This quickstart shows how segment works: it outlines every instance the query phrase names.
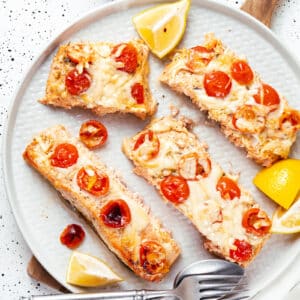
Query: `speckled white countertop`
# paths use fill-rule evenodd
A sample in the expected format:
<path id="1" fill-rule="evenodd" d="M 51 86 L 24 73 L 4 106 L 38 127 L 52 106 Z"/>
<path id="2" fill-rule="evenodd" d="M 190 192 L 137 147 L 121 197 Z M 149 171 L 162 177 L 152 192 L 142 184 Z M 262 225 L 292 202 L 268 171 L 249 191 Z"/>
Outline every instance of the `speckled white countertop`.
<path id="1" fill-rule="evenodd" d="M 3 125 L 6 121 L 9 104 L 12 100 L 13 94 L 25 72 L 33 59 L 47 43 L 69 24 L 84 13 L 109 1 L 83 0 L 0 0 L 0 111 L 0 142 L 3 131 Z M 54 291 L 41 284 L 29 278 L 26 272 L 27 263 L 32 255 L 18 229 L 5 194 L 3 180 L 1 171 L 0 177 L 0 299 L 6 300 L 15 299 L 22 295 L 39 294 L 46 294 Z M 281 0 L 273 18 L 272 29 L 296 56 L 300 57 L 300 1 L 294 0 Z M 295 284 L 295 276 L 300 282 L 299 263 L 290 266 L 288 272 L 276 281 L 276 294 L 267 293 L 263 300 L 275 300 L 288 299 L 285 295 Z M 225 0 L 217 0 L 226 4 L 239 7 L 243 1 Z M 300 293 L 294 291 L 294 299 L 300 299 Z"/>

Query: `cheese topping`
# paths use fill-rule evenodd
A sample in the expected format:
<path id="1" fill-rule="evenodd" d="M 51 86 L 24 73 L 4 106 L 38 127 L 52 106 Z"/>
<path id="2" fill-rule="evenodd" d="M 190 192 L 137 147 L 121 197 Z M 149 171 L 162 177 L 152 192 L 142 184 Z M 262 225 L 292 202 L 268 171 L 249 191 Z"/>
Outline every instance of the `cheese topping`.
<path id="1" fill-rule="evenodd" d="M 138 40 L 129 41 L 137 52 L 137 66 L 135 70 L 129 73 L 121 69 L 125 66 L 123 61 L 117 61 L 116 58 L 121 55 L 126 44 L 121 44 L 117 49 L 115 53 L 112 53 L 115 45 L 101 42 L 97 43 L 71 43 L 61 47 L 57 55 L 54 60 L 48 80 L 46 98 L 41 100 L 43 103 L 56 105 L 66 107 L 80 106 L 90 109 L 96 109 L 96 113 L 101 113 L 101 108 L 107 108 L 104 113 L 112 111 L 129 111 L 143 118 L 144 114 L 151 113 L 155 107 L 155 103 L 149 92 L 147 80 L 148 70 L 148 48 L 144 43 Z M 82 93 L 78 88 L 71 92 L 66 85 L 66 79 L 74 68 L 76 69 L 78 74 L 85 72 L 85 76 L 89 79 L 85 83 L 87 87 Z M 143 96 L 145 101 L 138 103 L 132 92 L 132 87 L 136 84 L 140 84 L 143 88 Z M 74 77 L 69 80 L 69 84 L 72 88 L 72 82 Z M 75 82 L 74 86 L 80 86 L 81 82 Z"/>
<path id="2" fill-rule="evenodd" d="M 274 153 L 283 158 L 287 157 L 291 146 L 296 138 L 296 132 L 300 128 L 300 124 L 294 126 L 293 130 L 280 125 L 279 119 L 290 109 L 285 98 L 278 93 L 280 101 L 279 105 L 272 110 L 270 106 L 259 104 L 255 101 L 254 96 L 261 90 L 263 82 L 257 73 L 253 72 L 253 77 L 252 81 L 246 84 L 241 84 L 234 80 L 231 68 L 234 62 L 239 60 L 246 61 L 245 57 L 237 56 L 212 34 L 207 34 L 204 46 L 208 49 L 213 49 L 214 55 L 212 59 L 205 61 L 201 64 L 194 62 L 198 66 L 195 70 L 189 67 L 193 58 L 197 60 L 197 56 L 192 55 L 195 51 L 193 48 L 189 49 L 181 49 L 175 55 L 172 61 L 166 68 L 161 76 L 161 80 L 177 90 L 184 93 L 188 96 L 203 110 L 207 110 L 210 118 L 221 123 L 222 128 L 230 139 L 239 146 L 245 147 L 248 151 L 248 154 L 262 163 L 271 164 L 270 158 Z M 224 72 L 231 77 L 231 88 L 229 93 L 223 98 L 218 98 L 208 95 L 204 86 L 204 75 L 213 71 L 220 71 Z M 256 123 L 255 128 L 251 128 L 250 122 L 241 124 L 241 128 L 232 126 L 232 118 L 236 111 L 246 105 L 254 105 L 260 112 L 260 127 Z M 260 132 L 255 132 L 258 126 Z"/>
<path id="3" fill-rule="evenodd" d="M 211 169 L 207 177 L 198 176 L 196 180 L 187 180 L 189 191 L 189 195 L 187 199 L 180 203 L 176 203 L 176 208 L 189 218 L 202 234 L 222 251 L 228 255 L 235 239 L 245 240 L 254 247 L 258 246 L 265 237 L 259 238 L 254 235 L 248 234 L 242 224 L 242 219 L 245 212 L 256 204 L 248 192 L 239 187 L 241 191 L 240 197 L 232 200 L 227 199 L 223 199 L 216 187 L 219 180 L 224 174 L 222 168 L 215 162 L 211 160 Z M 125 150 L 138 167 L 146 168 L 148 175 L 158 188 L 163 178 L 170 175 L 179 176 L 179 163 L 181 158 L 186 155 L 192 153 L 197 153 L 200 158 L 210 158 L 204 147 L 198 141 L 195 136 L 184 128 L 180 122 L 169 117 L 165 117 L 150 124 L 147 129 L 153 131 L 157 136 L 160 142 L 160 150 L 156 157 L 145 162 L 141 162 L 138 152 L 130 150 L 133 142 L 141 133 L 131 140 L 125 141 Z M 236 182 L 239 176 L 227 174 L 225 175 Z"/>
<path id="4" fill-rule="evenodd" d="M 87 108 L 93 108 L 99 105 L 106 107 L 117 106 L 121 108 L 125 108 L 136 104 L 130 93 L 133 84 L 142 80 L 141 75 L 136 75 L 134 76 L 125 72 L 117 70 L 117 68 L 123 65 L 114 61 L 113 56 L 100 56 L 96 57 L 94 62 L 88 66 L 87 70 L 91 75 L 93 79 L 90 88 L 86 91 L 84 95 L 81 95 L 87 103 Z M 107 51 L 107 45 L 99 45 L 98 53 L 102 53 Z"/>
<path id="5" fill-rule="evenodd" d="M 71 201 L 69 191 L 80 196 L 79 205 L 77 201 L 76 208 L 86 216 L 85 211 L 89 214 L 91 222 L 98 222 L 100 211 L 103 206 L 111 200 L 121 199 L 125 201 L 130 209 L 131 221 L 123 228 L 119 230 L 102 225 L 100 227 L 104 241 L 110 241 L 113 249 L 115 244 L 119 244 L 119 251 L 126 253 L 126 257 L 139 264 L 139 252 L 140 246 L 144 239 L 154 240 L 166 249 L 174 249 L 175 242 L 170 238 L 170 233 L 164 230 L 157 219 L 153 218 L 149 212 L 149 208 L 145 207 L 141 200 L 134 195 L 128 192 L 124 185 L 119 181 L 118 176 L 108 169 L 90 152 L 84 147 L 74 138 L 68 135 L 63 127 L 58 128 L 54 127 L 52 132 L 46 134 L 42 134 L 35 138 L 36 143 L 35 148 L 36 155 L 34 159 L 37 164 L 47 170 L 47 174 L 55 179 L 63 196 Z M 101 173 L 107 174 L 109 178 L 109 189 L 108 193 L 102 196 L 96 196 L 79 187 L 77 181 L 77 175 L 79 170 L 84 166 L 86 173 L 90 176 L 95 176 L 95 170 L 87 167 L 90 166 Z M 77 162 L 68 168 L 53 167 L 50 162 L 50 158 L 56 146 L 66 142 L 76 146 L 79 156 Z"/>

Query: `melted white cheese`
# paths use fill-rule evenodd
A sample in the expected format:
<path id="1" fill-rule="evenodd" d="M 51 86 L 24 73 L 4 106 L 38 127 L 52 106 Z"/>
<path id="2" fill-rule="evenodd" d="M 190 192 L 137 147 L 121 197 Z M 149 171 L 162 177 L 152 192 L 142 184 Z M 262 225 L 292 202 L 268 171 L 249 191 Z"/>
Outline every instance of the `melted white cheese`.
<path id="1" fill-rule="evenodd" d="M 253 97 L 258 91 L 261 86 L 262 82 L 258 74 L 254 73 L 254 78 L 252 83 L 247 86 L 238 84 L 235 80 L 232 79 L 232 87 L 230 92 L 224 99 L 208 96 L 203 87 L 203 83 L 204 73 L 216 70 L 220 70 L 230 74 L 230 67 L 233 60 L 246 58 L 237 56 L 227 48 L 218 57 L 210 61 L 207 65 L 193 73 L 186 65 L 189 59 L 189 49 L 184 49 L 176 54 L 171 64 L 165 70 L 163 76 L 163 81 L 167 82 L 170 86 L 179 87 L 199 105 L 203 109 L 208 111 L 209 117 L 221 123 L 227 131 L 227 135 L 235 134 L 236 139 L 240 140 L 242 145 L 247 149 L 252 156 L 268 160 L 270 157 L 270 153 L 275 153 L 282 157 L 287 157 L 291 147 L 296 137 L 296 130 L 290 131 L 284 128 L 280 128 L 278 121 L 284 112 L 290 109 L 284 97 L 278 93 L 281 101 L 279 107 L 274 111 L 269 113 L 268 107 L 265 107 L 256 103 Z M 232 116 L 238 108 L 246 104 L 258 106 L 266 120 L 263 130 L 259 133 L 243 133 L 232 126 Z M 211 36 L 207 42 L 213 42 L 215 38 Z M 221 41 L 217 42 L 222 45 Z"/>
<path id="2" fill-rule="evenodd" d="M 173 142 L 169 140 L 166 140 L 162 143 L 160 143 L 160 147 L 159 154 L 154 158 L 146 161 L 141 159 L 140 157 L 136 156 L 136 158 L 143 167 L 147 167 L 148 171 L 151 176 L 158 176 L 162 173 L 164 172 L 164 175 L 168 175 L 174 170 L 174 166 L 176 166 L 176 161 L 178 161 L 178 156 L 180 156 L 178 146 Z M 138 154 L 137 152 L 135 155 Z"/>
<path id="3" fill-rule="evenodd" d="M 120 109 L 124 109 L 128 107 L 136 106 L 136 110 L 145 110 L 145 105 L 141 104 L 137 105 L 136 101 L 132 97 L 131 92 L 131 88 L 134 83 L 141 82 L 142 84 L 142 76 L 140 73 L 130 74 L 123 71 L 117 70 L 118 67 L 122 67 L 122 63 L 116 62 L 111 54 L 111 48 L 107 45 L 102 45 L 94 44 L 95 51 L 98 55 L 95 56 L 96 58 L 94 62 L 85 66 L 92 78 L 91 85 L 87 91 L 79 96 L 85 103 L 87 107 L 91 109 L 100 105 L 104 107 L 117 107 Z"/>
<path id="4" fill-rule="evenodd" d="M 168 258 L 174 260 L 174 250 L 175 242 L 155 218 L 149 213 L 149 209 L 143 204 L 141 200 L 136 198 L 136 195 L 131 194 L 119 180 L 116 174 L 104 166 L 94 155 L 94 154 L 81 145 L 75 138 L 70 137 L 64 129 L 60 127 L 54 127 L 53 129 L 49 129 L 46 134 L 36 137 L 37 144 L 36 147 L 35 163 L 39 165 L 42 169 L 47 170 L 46 177 L 50 175 L 57 181 L 61 193 L 68 199 L 70 199 L 70 190 L 72 191 L 72 195 L 76 194 L 77 209 L 82 208 L 82 213 L 86 216 L 88 215 L 94 218 L 99 215 L 102 206 L 110 200 L 123 199 L 129 207 L 131 215 L 131 222 L 122 230 L 116 230 L 109 227 L 102 226 L 101 232 L 104 234 L 104 240 L 109 243 L 110 248 L 115 249 L 114 245 L 118 244 L 121 249 L 126 249 L 129 253 L 131 259 L 138 261 L 140 245 L 143 239 L 152 239 L 156 241 L 166 249 L 169 249 L 173 255 Z M 83 166 L 92 166 L 98 170 L 107 174 L 110 181 L 110 185 L 108 193 L 102 196 L 95 196 L 83 190 L 81 190 L 77 183 L 77 173 Z M 70 143 L 76 146 L 79 156 L 77 161 L 72 167 L 64 168 L 52 167 L 50 163 L 50 158 L 56 146 L 62 143 Z M 152 232 L 149 235 L 147 229 Z M 95 221 L 90 218 L 89 221 Z"/>
<path id="5" fill-rule="evenodd" d="M 175 205 L 179 210 L 192 221 L 199 231 L 203 234 L 216 245 L 221 248 L 223 253 L 228 253 L 232 246 L 234 239 L 238 239 L 245 240 L 254 245 L 261 243 L 261 239 L 246 233 L 245 229 L 242 225 L 242 219 L 243 215 L 255 202 L 249 194 L 240 187 L 241 193 L 240 199 L 226 200 L 222 198 L 220 193 L 216 188 L 218 181 L 224 174 L 222 168 L 215 162 L 211 160 L 211 173 L 205 178 L 201 178 L 196 181 L 187 181 L 190 192 L 189 197 L 182 203 Z M 160 151 L 157 157 L 149 161 L 147 165 L 142 164 L 133 156 L 135 163 L 146 168 L 148 172 L 158 185 L 163 177 L 171 174 L 178 175 L 178 168 L 180 157 L 188 152 L 195 152 L 196 148 L 192 149 L 187 141 L 185 149 L 179 149 L 174 140 L 173 133 L 180 134 L 178 131 L 172 131 L 172 139 L 169 134 L 163 134 L 159 133 L 167 129 L 171 130 L 172 126 L 177 123 L 168 118 L 164 118 L 152 124 L 150 128 L 159 137 L 160 143 Z M 239 176 L 225 174 L 230 178 L 237 181 Z M 168 174 L 163 174 L 167 168 L 173 171 Z M 205 149 L 201 148 L 201 152 L 206 153 Z M 197 147 L 202 147 L 199 142 Z"/>

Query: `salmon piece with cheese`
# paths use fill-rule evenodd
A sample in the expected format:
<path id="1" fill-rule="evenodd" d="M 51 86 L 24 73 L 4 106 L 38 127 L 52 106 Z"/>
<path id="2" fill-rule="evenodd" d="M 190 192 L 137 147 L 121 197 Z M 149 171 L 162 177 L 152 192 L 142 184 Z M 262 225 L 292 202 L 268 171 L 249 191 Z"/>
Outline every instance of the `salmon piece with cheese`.
<path id="1" fill-rule="evenodd" d="M 238 176 L 225 172 L 220 165 L 211 159 L 206 149 L 206 145 L 198 140 L 196 136 L 187 130 L 183 122 L 170 117 L 165 117 L 160 119 L 153 120 L 145 129 L 133 137 L 125 139 L 123 145 L 123 150 L 126 155 L 135 165 L 134 172 L 143 177 L 150 183 L 156 187 L 165 201 L 170 202 L 193 223 L 205 239 L 204 245 L 207 250 L 230 261 L 236 262 L 242 266 L 246 266 L 255 258 L 270 235 L 271 220 L 254 200 L 248 191 L 243 188 L 238 182 Z"/>
<path id="2" fill-rule="evenodd" d="M 143 41 L 135 39 L 126 43 L 116 44 L 104 42 L 68 43 L 70 44 L 60 46 L 53 60 L 47 83 L 45 97 L 39 101 L 44 104 L 48 104 L 69 109 L 73 107 L 80 107 L 86 109 L 90 109 L 98 115 L 117 112 L 127 113 L 131 113 L 143 119 L 147 116 L 154 113 L 157 105 L 150 92 L 148 85 L 148 74 L 149 70 L 148 59 L 149 50 Z"/>
<path id="3" fill-rule="evenodd" d="M 153 281 L 159 281 L 168 273 L 170 268 L 180 253 L 180 248 L 173 239 L 170 232 L 165 229 L 160 221 L 151 214 L 150 210 L 137 195 L 129 191 L 117 174 L 106 167 L 95 154 L 90 151 L 75 138 L 71 136 L 63 126 L 59 125 L 48 129 L 35 136 L 32 142 L 27 146 L 23 155 L 24 159 L 51 183 L 62 195 L 74 207 L 91 223 L 99 236 L 113 253 L 131 269 L 137 275 L 146 280 Z"/>
<path id="4" fill-rule="evenodd" d="M 173 57 L 171 63 L 167 65 L 161 75 L 160 80 L 174 90 L 187 96 L 202 110 L 208 113 L 208 117 L 220 124 L 221 129 L 227 138 L 237 146 L 245 149 L 248 156 L 263 166 L 269 166 L 278 160 L 286 158 L 289 154 L 291 147 L 296 139 L 297 132 L 300 128 L 300 112 L 291 108 L 284 97 L 270 85 L 265 83 L 251 68 L 245 57 L 239 57 L 232 51 L 224 46 L 222 42 L 212 34 L 207 34 L 203 45 L 187 49 L 180 49 Z"/>

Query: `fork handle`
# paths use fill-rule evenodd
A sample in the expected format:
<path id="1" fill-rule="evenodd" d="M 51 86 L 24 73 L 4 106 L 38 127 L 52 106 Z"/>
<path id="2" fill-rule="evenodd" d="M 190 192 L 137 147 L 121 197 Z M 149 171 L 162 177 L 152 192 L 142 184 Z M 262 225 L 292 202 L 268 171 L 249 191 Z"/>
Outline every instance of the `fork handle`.
<path id="1" fill-rule="evenodd" d="M 160 291 L 152 290 L 130 290 L 132 291 L 109 292 L 77 294 L 69 294 L 47 295 L 49 296 L 40 295 L 25 297 L 20 297 L 20 300 L 92 300 L 113 299 L 123 299 L 128 298 L 132 300 L 142 300 L 155 299 L 161 297 L 173 297 L 175 296 L 172 290 L 158 290 Z"/>

